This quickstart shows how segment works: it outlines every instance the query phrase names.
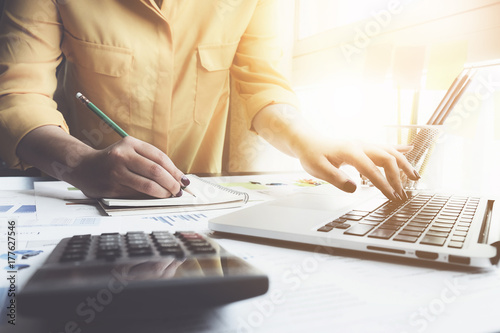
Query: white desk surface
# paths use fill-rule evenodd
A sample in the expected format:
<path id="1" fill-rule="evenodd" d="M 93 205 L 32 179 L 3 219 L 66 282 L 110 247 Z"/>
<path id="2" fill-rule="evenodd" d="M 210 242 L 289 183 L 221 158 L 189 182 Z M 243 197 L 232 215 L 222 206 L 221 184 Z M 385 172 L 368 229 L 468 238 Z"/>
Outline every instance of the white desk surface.
<path id="1" fill-rule="evenodd" d="M 169 317 L 153 320 L 118 322 L 79 326 L 82 332 L 286 332 L 484 332 L 500 331 L 500 320 L 498 314 L 500 307 L 500 273 L 498 269 L 476 270 L 469 271 L 402 261 L 384 257 L 344 253 L 338 250 L 320 249 L 309 246 L 294 246 L 263 241 L 252 242 L 234 238 L 217 238 L 216 240 L 229 251 L 242 257 L 268 274 L 270 278 L 270 291 L 265 295 L 201 313 L 187 313 L 183 316 Z M 57 240 L 68 234 L 86 232 L 99 233 L 117 228 L 121 230 L 140 224 L 146 228 L 163 228 L 174 231 L 178 224 L 166 225 L 153 220 L 135 220 L 120 222 L 108 217 L 94 217 L 86 226 L 77 219 L 65 221 L 57 220 L 57 226 L 51 226 L 50 221 L 34 222 L 32 218 L 21 218 L 19 223 L 19 243 L 31 248 L 44 249 L 45 253 L 29 262 L 34 267 L 40 264 Z M 1 332 L 65 332 L 65 322 L 49 324 L 26 318 L 18 317 L 16 326 L 0 326 Z M 13 193 L 22 192 L 25 201 L 30 194 L 29 179 L 0 179 L 0 207 Z M 255 176 L 215 178 L 219 182 L 245 182 L 261 178 Z M 190 225 L 199 230 L 207 230 L 206 219 L 202 218 Z M 6 249 L 5 242 L 2 238 L 0 245 Z M 0 295 L 5 282 L 0 283 Z"/>

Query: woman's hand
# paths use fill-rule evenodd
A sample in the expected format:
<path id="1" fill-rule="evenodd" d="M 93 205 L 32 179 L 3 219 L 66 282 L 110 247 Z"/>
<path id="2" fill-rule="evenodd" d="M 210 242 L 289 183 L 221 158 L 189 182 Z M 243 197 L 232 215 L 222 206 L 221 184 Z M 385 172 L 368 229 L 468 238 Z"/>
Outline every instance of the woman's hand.
<path id="1" fill-rule="evenodd" d="M 401 169 L 412 181 L 421 178 L 401 152 L 409 151 L 407 147 L 394 147 L 347 141 L 334 141 L 330 139 L 308 139 L 297 150 L 297 156 L 306 171 L 314 176 L 327 181 L 346 192 L 352 192 L 356 191 L 356 185 L 339 167 L 345 164 L 352 165 L 364 176 L 368 178 L 386 197 L 392 200 L 406 200 L 407 198 L 402 186 L 400 174 Z M 378 168 L 383 168 L 385 175 Z"/>
<path id="2" fill-rule="evenodd" d="M 102 150 L 93 150 L 85 156 L 75 169 L 75 174 L 86 181 L 75 181 L 77 187 L 85 194 L 90 197 L 128 197 L 149 196 L 159 198 L 182 195 L 181 185 L 187 186 L 190 182 L 174 164 L 169 157 L 157 148 L 147 143 L 129 136 Z"/>
<path id="3" fill-rule="evenodd" d="M 135 198 L 148 196 L 162 198 L 182 195 L 181 186 L 189 186 L 189 181 L 185 176 L 173 163 L 168 156 L 154 146 L 132 137 L 126 137 L 102 150 L 93 149 L 65 132 L 60 127 L 48 125 L 33 130 L 22 139 L 17 148 L 17 154 L 23 162 L 34 166 L 46 173 L 58 179 L 66 181 L 80 189 L 85 195 L 96 198 L 103 197 Z"/>
<path id="4" fill-rule="evenodd" d="M 323 136 L 310 126 L 294 107 L 287 105 L 277 104 L 267 106 L 257 113 L 253 120 L 253 126 L 257 132 L 269 142 L 284 153 L 298 158 L 305 170 L 313 176 L 320 178 L 347 192 L 352 192 L 356 191 L 356 184 L 339 168 L 345 164 L 352 165 L 363 175 L 369 179 L 386 197 L 392 200 L 405 200 L 406 196 L 401 183 L 400 174 L 401 169 L 412 181 L 421 178 L 406 159 L 402 153 L 408 151 L 409 147 L 401 147 L 397 148 L 372 144 L 340 140 L 334 140 Z M 378 168 L 383 168 L 385 175 Z"/>

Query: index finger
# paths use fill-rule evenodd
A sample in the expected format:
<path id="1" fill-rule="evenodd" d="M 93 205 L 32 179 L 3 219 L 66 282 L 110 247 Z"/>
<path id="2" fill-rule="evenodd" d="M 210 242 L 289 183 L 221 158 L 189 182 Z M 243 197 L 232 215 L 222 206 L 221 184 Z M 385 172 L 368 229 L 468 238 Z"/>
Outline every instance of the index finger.
<path id="1" fill-rule="evenodd" d="M 134 146 L 135 151 L 140 155 L 156 163 L 165 169 L 174 178 L 180 183 L 182 183 L 182 178 L 185 176 L 183 172 L 177 168 L 170 158 L 162 151 L 156 147 L 145 142 L 139 140 Z"/>
<path id="2" fill-rule="evenodd" d="M 135 152 L 150 162 L 141 161 L 142 170 L 133 170 L 134 172 L 138 172 L 144 176 L 157 182 L 161 186 L 168 190 L 173 195 L 177 195 L 181 189 L 181 184 L 185 185 L 185 175 L 174 164 L 168 156 L 159 149 L 154 146 L 142 141 L 132 138 L 128 139 L 132 141 L 132 146 Z M 122 139 L 125 140 L 129 138 L 129 137 Z"/>
<path id="3" fill-rule="evenodd" d="M 358 153 L 354 159 L 352 164 L 357 170 L 371 181 L 373 185 L 377 187 L 388 199 L 393 200 L 400 200 L 396 194 L 397 194 L 391 186 L 385 177 L 378 168 L 375 164 L 366 154 L 362 153 Z"/>

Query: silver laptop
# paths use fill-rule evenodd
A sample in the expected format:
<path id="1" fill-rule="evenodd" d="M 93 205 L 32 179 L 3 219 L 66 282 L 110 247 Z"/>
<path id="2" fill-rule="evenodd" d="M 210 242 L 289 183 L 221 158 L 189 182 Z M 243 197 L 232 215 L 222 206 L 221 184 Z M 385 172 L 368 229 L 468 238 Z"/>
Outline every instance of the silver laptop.
<path id="1" fill-rule="evenodd" d="M 250 207 L 209 220 L 209 228 L 214 231 L 310 244 L 405 257 L 464 266 L 485 267 L 498 264 L 500 256 L 500 209 L 494 198 L 488 198 L 411 190 L 407 192 L 410 200 L 403 202 L 389 202 L 376 188 L 363 188 L 358 190 L 355 195 L 342 193 L 332 187 L 324 185 L 306 193 L 298 193 L 272 201 Z M 434 113 L 429 120 L 428 125 L 441 125 L 450 113 L 469 85 L 476 69 L 464 69 L 453 83 Z M 411 163 L 416 164 L 421 160 L 429 146 L 435 138 L 435 133 L 422 129 L 415 138 L 416 142 L 413 152 L 408 158 Z"/>
<path id="2" fill-rule="evenodd" d="M 321 189 L 322 185 L 314 190 L 295 194 L 246 208 L 209 220 L 209 228 L 214 231 L 252 236 L 338 248 L 399 256 L 468 266 L 485 267 L 497 264 L 499 259 L 500 233 L 500 209 L 493 199 L 427 192 L 407 191 L 410 198 L 407 202 L 398 203 L 389 201 L 374 188 L 365 188 L 358 190 L 356 196 L 336 192 L 333 188 L 330 192 Z"/>

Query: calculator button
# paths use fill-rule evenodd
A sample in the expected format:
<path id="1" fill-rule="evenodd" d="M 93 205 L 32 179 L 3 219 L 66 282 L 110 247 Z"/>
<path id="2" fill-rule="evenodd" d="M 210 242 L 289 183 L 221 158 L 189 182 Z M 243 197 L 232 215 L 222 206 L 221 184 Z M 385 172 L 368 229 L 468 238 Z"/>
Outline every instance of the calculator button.
<path id="1" fill-rule="evenodd" d="M 211 245 L 207 242 L 198 242 L 194 243 L 191 243 L 187 244 L 187 246 L 190 250 L 191 249 L 206 247 L 211 247 Z"/>
<path id="2" fill-rule="evenodd" d="M 160 249 L 177 248 L 181 249 L 181 247 L 178 243 L 174 242 L 167 242 L 165 243 L 161 243 L 155 244 L 156 248 L 160 250 Z"/>
<path id="3" fill-rule="evenodd" d="M 98 247 L 98 251 L 111 251 L 116 250 L 114 251 L 120 250 L 120 245 L 118 244 L 100 244 Z"/>
<path id="4" fill-rule="evenodd" d="M 60 262 L 67 262 L 78 261 L 82 261 L 85 257 L 85 255 L 81 254 L 63 254 L 60 259 Z"/>
<path id="5" fill-rule="evenodd" d="M 167 231 L 155 231 L 150 234 L 155 238 L 160 237 L 168 237 L 172 238 L 173 237 L 171 233 Z"/>
<path id="6" fill-rule="evenodd" d="M 180 257 L 184 256 L 184 252 L 179 248 L 165 248 L 159 250 L 160 255 L 169 256 L 173 256 Z"/>
<path id="7" fill-rule="evenodd" d="M 153 235 L 152 237 L 155 241 L 166 240 L 170 240 L 174 241 L 177 239 L 171 235 Z"/>
<path id="8" fill-rule="evenodd" d="M 150 247 L 149 243 L 131 243 L 133 244 L 128 244 L 128 249 L 132 251 L 134 250 L 147 249 L 151 249 L 151 245 Z"/>
<path id="9" fill-rule="evenodd" d="M 145 236 L 146 234 L 142 231 L 134 231 L 130 232 L 127 232 L 126 234 L 127 238 L 129 236 L 133 236 L 140 235 Z"/>
<path id="10" fill-rule="evenodd" d="M 152 255 L 152 251 L 151 248 L 141 248 L 137 249 L 133 249 L 129 250 L 129 256 L 137 256 Z"/>
<path id="11" fill-rule="evenodd" d="M 68 244 L 90 244 L 91 241 L 90 238 L 76 238 L 72 237 L 68 242 Z"/>
<path id="12" fill-rule="evenodd" d="M 85 243 L 86 244 L 76 243 L 68 243 L 66 247 L 66 249 L 78 249 L 87 250 L 89 248 L 89 244 Z"/>
<path id="13" fill-rule="evenodd" d="M 196 254 L 214 253 L 216 252 L 214 248 L 210 246 L 205 246 L 207 247 L 199 247 L 191 249 L 192 252 Z"/>
<path id="14" fill-rule="evenodd" d="M 90 241 L 91 237 L 91 235 L 90 234 L 87 234 L 83 235 L 76 235 L 70 238 L 70 241 L 83 240 L 85 240 Z"/>
<path id="15" fill-rule="evenodd" d="M 113 260 L 121 256 L 121 251 L 119 250 L 108 250 L 106 251 L 101 251 L 97 253 L 96 258 L 100 259 Z"/>
<path id="16" fill-rule="evenodd" d="M 87 249 L 73 248 L 68 248 L 64 250 L 64 255 L 69 254 L 77 254 L 86 255 L 87 251 Z"/>

